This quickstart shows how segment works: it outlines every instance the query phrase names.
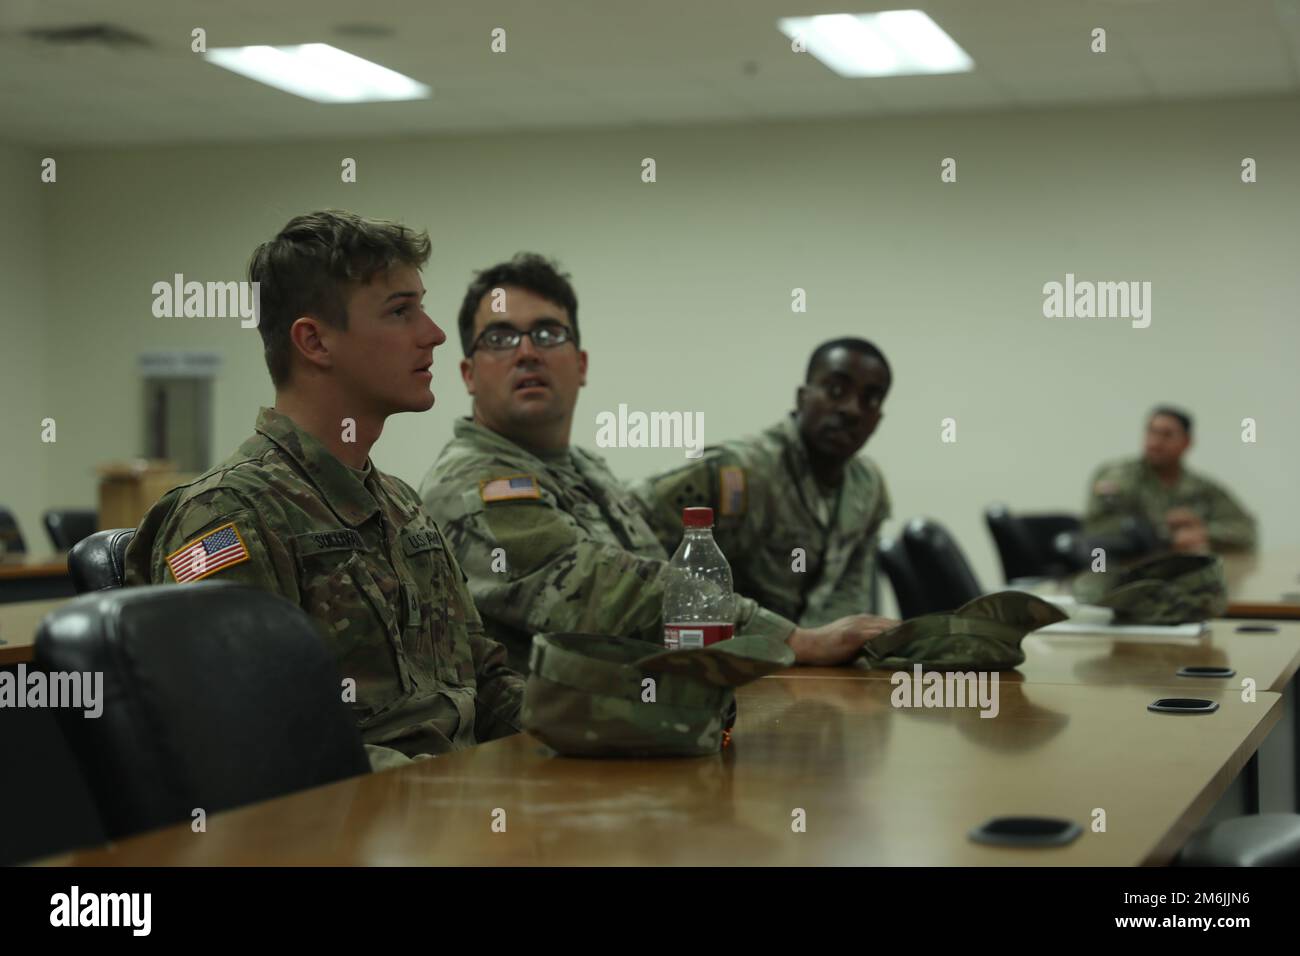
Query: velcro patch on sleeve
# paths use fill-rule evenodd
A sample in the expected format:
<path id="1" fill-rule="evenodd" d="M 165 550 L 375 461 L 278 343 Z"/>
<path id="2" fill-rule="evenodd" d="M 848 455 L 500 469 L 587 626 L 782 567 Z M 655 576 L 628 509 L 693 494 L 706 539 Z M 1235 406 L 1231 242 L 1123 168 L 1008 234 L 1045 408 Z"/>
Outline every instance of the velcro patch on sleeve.
<path id="1" fill-rule="evenodd" d="M 480 497 L 485 504 L 501 501 L 524 499 L 540 499 L 540 490 L 533 475 L 522 474 L 485 480 L 480 483 Z"/>
<path id="2" fill-rule="evenodd" d="M 719 502 L 721 515 L 729 517 L 743 515 L 746 509 L 746 477 L 744 469 L 738 466 L 724 466 L 719 470 L 720 488 Z"/>
<path id="3" fill-rule="evenodd" d="M 234 522 L 228 522 L 185 545 L 167 557 L 167 564 L 177 583 L 188 583 L 202 579 L 225 568 L 250 560 L 250 555 Z"/>
<path id="4" fill-rule="evenodd" d="M 400 535 L 405 555 L 412 556 L 427 551 L 442 550 L 442 545 L 439 537 L 435 532 L 428 530 L 415 530 L 404 532 Z"/>

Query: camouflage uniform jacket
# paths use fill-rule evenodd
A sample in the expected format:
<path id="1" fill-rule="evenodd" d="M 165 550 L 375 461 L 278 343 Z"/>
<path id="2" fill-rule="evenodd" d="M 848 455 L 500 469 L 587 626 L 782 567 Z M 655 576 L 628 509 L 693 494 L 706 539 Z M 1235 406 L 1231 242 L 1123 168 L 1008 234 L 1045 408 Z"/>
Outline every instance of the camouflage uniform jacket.
<path id="1" fill-rule="evenodd" d="M 454 435 L 420 485 L 425 508 L 439 521 L 469 578 L 469 586 L 490 635 L 506 644 L 516 667 L 525 665 L 533 633 L 586 632 L 663 642 L 662 604 L 668 556 L 646 522 L 639 501 L 613 476 L 600 457 L 577 448 L 544 459 L 467 418 L 456 421 Z M 734 620 L 738 633 L 761 633 L 784 641 L 794 629 L 793 624 L 737 594 Z"/>
<path id="2" fill-rule="evenodd" d="M 504 649 L 486 638 L 460 569 L 439 530 L 408 485 L 371 467 L 363 474 L 348 467 L 284 415 L 265 407 L 259 412 L 255 433 L 229 459 L 195 480 L 169 492 L 150 509 L 128 549 L 125 561 L 127 586 L 214 577 L 271 590 L 300 606 L 314 621 L 337 662 L 341 677 L 355 679 L 354 715 L 375 768 L 403 761 L 402 755 L 439 754 L 517 732 L 523 680 L 508 668 Z M 168 560 L 229 525 L 247 556 L 209 571 Z"/>
<path id="3" fill-rule="evenodd" d="M 1117 532 L 1124 517 L 1133 516 L 1150 523 L 1160 541 L 1168 543 L 1169 535 L 1165 520 L 1166 512 L 1174 508 L 1187 508 L 1196 513 L 1205 524 L 1211 548 L 1216 551 L 1253 550 L 1256 544 L 1256 520 L 1221 486 L 1209 479 L 1184 468 L 1176 484 L 1167 488 L 1143 458 L 1104 463 L 1092 476 L 1084 520 L 1085 531 L 1091 535 Z"/>
<path id="4" fill-rule="evenodd" d="M 701 505 L 714 508 L 716 539 L 731 563 L 736 589 L 805 627 L 816 627 L 846 615 L 875 611 L 872 588 L 880 526 L 892 511 L 882 472 L 868 459 L 857 457 L 847 463 L 839 493 L 828 502 L 815 481 L 808 455 L 792 415 L 754 438 L 706 448 L 701 459 L 642 482 L 636 489 L 651 517 L 652 526 L 664 543 L 681 539 L 683 507 Z"/>

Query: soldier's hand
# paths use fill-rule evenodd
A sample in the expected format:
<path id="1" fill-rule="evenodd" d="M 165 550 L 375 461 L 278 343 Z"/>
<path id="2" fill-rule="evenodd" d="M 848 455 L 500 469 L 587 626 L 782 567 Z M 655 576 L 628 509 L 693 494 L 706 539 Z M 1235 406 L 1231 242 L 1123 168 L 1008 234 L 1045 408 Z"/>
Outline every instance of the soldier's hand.
<path id="1" fill-rule="evenodd" d="M 1210 551 L 1208 535 L 1204 525 L 1182 527 L 1173 533 L 1171 545 L 1173 551 L 1185 553 L 1205 553 Z"/>
<path id="2" fill-rule="evenodd" d="M 898 625 L 899 621 L 887 618 L 864 614 L 848 616 L 816 628 L 797 628 L 787 643 L 796 654 L 796 663 L 817 666 L 829 666 L 847 663 L 855 657 L 867 641 Z"/>
<path id="3" fill-rule="evenodd" d="M 1203 521 L 1196 512 L 1184 507 L 1179 507 L 1168 510 L 1164 517 L 1169 530 L 1173 532 L 1185 527 L 1203 527 Z"/>

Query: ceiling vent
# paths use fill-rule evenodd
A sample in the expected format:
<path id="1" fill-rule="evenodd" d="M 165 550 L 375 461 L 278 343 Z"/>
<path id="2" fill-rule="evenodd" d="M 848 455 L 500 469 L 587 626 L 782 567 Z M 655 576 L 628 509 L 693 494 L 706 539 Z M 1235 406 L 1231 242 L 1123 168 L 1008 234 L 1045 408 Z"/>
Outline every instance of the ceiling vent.
<path id="1" fill-rule="evenodd" d="M 87 45 L 93 45 L 116 49 L 153 47 L 153 43 L 142 35 L 108 24 L 101 23 L 45 28 L 32 28 L 25 31 L 26 36 L 34 40 L 53 46 L 65 47 Z"/>

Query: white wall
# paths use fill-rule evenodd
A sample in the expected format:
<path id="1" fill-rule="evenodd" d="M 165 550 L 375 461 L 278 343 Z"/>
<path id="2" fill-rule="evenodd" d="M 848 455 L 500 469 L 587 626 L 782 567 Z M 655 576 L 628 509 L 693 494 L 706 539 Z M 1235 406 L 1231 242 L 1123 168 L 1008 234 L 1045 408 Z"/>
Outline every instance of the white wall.
<path id="1" fill-rule="evenodd" d="M 49 461 L 55 446 L 41 442 L 41 420 L 51 414 L 46 348 L 48 317 L 46 302 L 44 201 L 53 185 L 40 183 L 40 153 L 0 144 L 0 293 L 0 504 L 13 511 L 31 554 L 43 554 L 53 550 L 39 518 L 46 507 L 59 503 L 46 488 Z"/>
<path id="2" fill-rule="evenodd" d="M 21 422 L 49 404 L 61 427 L 46 501 L 93 503 L 95 463 L 141 451 L 139 350 L 171 347 L 220 349 L 227 360 L 216 391 L 215 442 L 223 456 L 250 432 L 256 408 L 272 399 L 256 333 L 231 320 L 153 319 L 150 285 L 177 272 L 202 280 L 240 278 L 251 249 L 299 211 L 336 205 L 430 229 L 435 255 L 425 275 L 431 311 L 453 338 L 435 357 L 435 410 L 392 420 L 374 455 L 379 465 L 416 484 L 468 406 L 456 368 L 454 313 L 471 270 L 527 248 L 558 256 L 575 276 L 591 370 L 575 429 L 575 442 L 593 447 L 596 414 L 624 402 L 643 410 L 703 410 L 709 440 L 756 431 L 788 410 L 811 347 L 828 337 L 858 333 L 878 342 L 896 368 L 886 419 L 868 449 L 889 476 L 897 520 L 924 513 L 950 525 L 987 584 L 1001 580 L 981 509 L 995 499 L 1023 510 L 1080 508 L 1088 473 L 1101 459 L 1137 453 L 1143 413 L 1158 400 L 1184 404 L 1196 414 L 1199 439 L 1190 463 L 1227 482 L 1262 519 L 1264 548 L 1300 547 L 1300 522 L 1293 502 L 1300 466 L 1296 437 L 1300 224 L 1298 99 L 757 126 L 682 128 L 253 146 L 79 151 L 60 156 L 59 183 L 48 192 L 50 335 L 44 360 L 35 335 L 18 336 L 25 375 L 42 366 L 51 386 L 17 393 Z M 1153 325 L 1138 331 L 1123 320 L 1050 320 L 1042 317 L 1042 286 L 1070 271 L 1082 278 L 1153 282 Z M 615 471 L 632 479 L 679 462 L 679 452 L 625 449 L 608 453 Z M 359 183 L 339 183 L 341 158 L 358 159 Z M 1259 160 L 1259 183 L 1239 182 L 1243 156 Z M 939 161 L 958 159 L 958 183 L 940 183 Z M 958 443 L 940 443 L 940 420 L 957 418 Z M 1241 443 L 1240 421 L 1258 419 L 1259 443 Z M 657 159 L 658 183 L 641 183 L 640 160 Z M 808 290 L 808 314 L 791 314 L 795 286 Z"/>

